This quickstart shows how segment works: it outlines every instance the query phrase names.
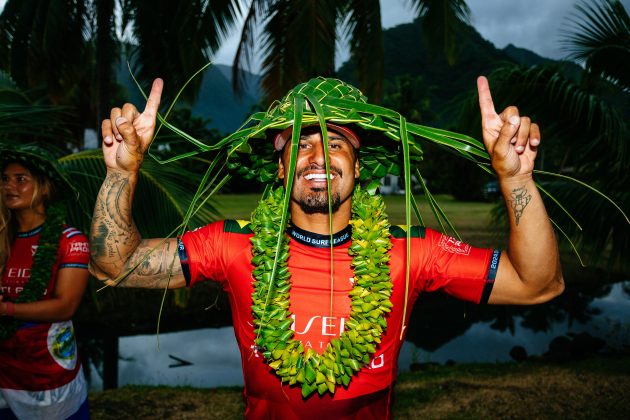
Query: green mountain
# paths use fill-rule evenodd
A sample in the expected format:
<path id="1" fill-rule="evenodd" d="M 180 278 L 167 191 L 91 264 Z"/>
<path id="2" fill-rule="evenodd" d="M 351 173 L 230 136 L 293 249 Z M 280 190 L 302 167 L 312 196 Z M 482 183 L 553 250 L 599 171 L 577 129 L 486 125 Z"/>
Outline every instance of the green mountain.
<path id="1" fill-rule="evenodd" d="M 575 80 L 577 80 L 581 74 L 582 68 L 574 62 L 562 60 L 555 60 L 543 57 L 527 49 L 517 47 L 509 43 L 503 50 L 509 57 L 517 63 L 524 66 L 543 65 L 557 65 L 564 71 L 566 75 L 571 77 Z"/>
<path id="2" fill-rule="evenodd" d="M 211 127 L 217 129 L 222 133 L 227 134 L 236 130 L 252 112 L 252 109 L 258 105 L 261 97 L 260 82 L 260 77 L 251 73 L 247 72 L 243 92 L 239 97 L 233 94 L 231 78 L 231 66 L 218 64 L 209 68 L 205 74 L 198 98 L 192 109 L 192 115 L 211 119 Z"/>
<path id="3" fill-rule="evenodd" d="M 512 44 L 508 44 L 502 51 L 504 52 L 512 59 L 516 62 L 522 65 L 540 65 L 549 64 L 554 62 L 554 60 L 543 57 L 529 50 L 523 48 L 517 47 Z"/>

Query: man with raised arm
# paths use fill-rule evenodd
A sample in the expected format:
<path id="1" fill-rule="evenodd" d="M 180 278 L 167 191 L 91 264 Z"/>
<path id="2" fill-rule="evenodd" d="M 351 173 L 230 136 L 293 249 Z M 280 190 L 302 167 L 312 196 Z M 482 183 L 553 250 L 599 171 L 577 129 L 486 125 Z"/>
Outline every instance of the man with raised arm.
<path id="1" fill-rule="evenodd" d="M 292 126 L 267 136 L 279 154 L 278 179 L 290 187 L 290 220 L 279 242 L 276 238 L 284 225 L 278 222 L 284 191 L 281 187 L 260 203 L 249 223 L 228 220 L 216 222 L 183 235 L 181 239 L 142 239 L 131 217 L 134 192 L 144 154 L 152 140 L 163 84 L 159 78 L 154 82 L 145 110 L 141 113 L 131 104 L 112 109 L 110 117 L 102 123 L 103 149 L 107 175 L 97 198 L 91 230 L 91 272 L 102 281 L 124 287 L 161 288 L 185 287 L 206 280 L 219 281 L 230 296 L 235 333 L 241 354 L 245 381 L 246 418 L 344 418 L 379 419 L 391 417 L 391 393 L 396 374 L 397 361 L 411 308 L 419 293 L 441 289 L 456 297 L 476 303 L 505 304 L 532 304 L 544 302 L 560 294 L 564 288 L 555 236 L 532 176 L 540 135 L 539 127 L 512 106 L 497 115 L 486 78 L 478 78 L 478 88 L 484 141 L 508 208 L 510 227 L 508 251 L 475 248 L 428 228 L 389 226 L 380 197 L 369 194 L 354 186 L 360 173 L 359 154 L 363 139 L 358 128 L 329 118 L 324 125 L 303 123 L 298 139 L 292 139 Z M 330 79 L 317 79 L 319 88 Z M 411 251 L 407 260 L 407 241 Z"/>

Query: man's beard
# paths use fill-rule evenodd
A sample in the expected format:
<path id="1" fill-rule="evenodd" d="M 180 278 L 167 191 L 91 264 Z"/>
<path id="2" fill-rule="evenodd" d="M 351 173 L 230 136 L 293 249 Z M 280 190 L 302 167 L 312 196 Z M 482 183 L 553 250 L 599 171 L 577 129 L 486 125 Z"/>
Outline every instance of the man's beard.
<path id="1" fill-rule="evenodd" d="M 302 211 L 307 214 L 323 213 L 327 214 L 329 211 L 327 190 L 323 188 L 321 189 L 315 189 L 296 200 Z M 334 191 L 331 195 L 331 199 L 332 213 L 335 213 L 339 208 L 341 204 L 340 194 Z"/>
<path id="2" fill-rule="evenodd" d="M 323 213 L 328 214 L 329 210 L 328 203 L 328 197 L 327 188 L 313 188 L 302 196 L 297 198 L 296 200 L 302 211 L 307 214 Z M 339 208 L 341 204 L 340 192 L 331 191 L 332 209 L 332 213 L 335 213 Z M 320 170 L 324 168 L 314 164 L 298 170 L 295 177 L 300 179 L 307 170 Z M 331 165 L 330 172 L 339 178 L 343 178 L 343 172 L 340 168 Z M 330 183 L 332 187 L 332 179 Z"/>

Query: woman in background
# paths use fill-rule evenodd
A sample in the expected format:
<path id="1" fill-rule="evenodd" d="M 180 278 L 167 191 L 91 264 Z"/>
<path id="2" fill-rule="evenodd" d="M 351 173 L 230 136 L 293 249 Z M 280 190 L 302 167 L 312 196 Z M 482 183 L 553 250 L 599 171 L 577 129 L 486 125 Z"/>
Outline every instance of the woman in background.
<path id="1" fill-rule="evenodd" d="M 0 284 L 0 419 L 89 419 L 86 383 L 78 356 L 72 318 L 80 302 L 88 281 L 88 269 L 89 249 L 86 236 L 74 228 L 64 225 L 65 212 L 60 198 L 73 199 L 73 189 L 55 159 L 45 151 L 32 145 L 9 146 L 1 145 L 0 150 L 0 270 L 2 274 Z"/>

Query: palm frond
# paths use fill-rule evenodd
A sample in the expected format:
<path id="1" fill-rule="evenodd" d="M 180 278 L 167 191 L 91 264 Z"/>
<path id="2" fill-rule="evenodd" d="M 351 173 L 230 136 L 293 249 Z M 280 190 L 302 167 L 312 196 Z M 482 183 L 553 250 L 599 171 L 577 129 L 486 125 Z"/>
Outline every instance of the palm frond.
<path id="1" fill-rule="evenodd" d="M 570 58 L 583 62 L 590 71 L 607 79 L 616 84 L 622 89 L 630 92 L 630 18 L 622 3 L 614 0 L 598 0 L 591 4 L 581 2 L 576 5 L 576 12 L 570 20 L 572 27 L 568 30 L 564 44 Z"/>
<path id="2" fill-rule="evenodd" d="M 627 252 L 630 247 L 630 225 L 623 213 L 607 200 L 603 200 L 591 191 L 576 183 L 551 181 L 546 184 L 546 188 L 581 222 L 582 231 L 578 230 L 576 224 L 562 223 L 564 211 L 557 206 L 549 206 L 548 211 L 551 217 L 556 220 L 569 237 L 574 239 L 578 248 L 585 253 L 585 260 L 592 264 L 620 269 L 627 269 L 629 264 Z M 627 178 L 611 177 L 605 180 L 590 181 L 590 184 L 596 188 L 605 191 L 610 198 L 627 213 L 630 209 L 630 194 L 627 187 Z"/>
<path id="3" fill-rule="evenodd" d="M 336 2 L 329 0 L 320 1 L 312 0 L 278 0 L 269 9 L 269 15 L 265 25 L 261 48 L 263 57 L 262 68 L 262 86 L 266 94 L 266 99 L 281 97 L 288 90 L 300 82 L 319 75 L 332 75 L 334 71 L 334 63 L 336 36 Z"/>
<path id="4" fill-rule="evenodd" d="M 54 144 L 63 148 L 66 142 L 71 142 L 72 135 L 68 129 L 67 122 L 72 116 L 69 108 L 65 107 L 34 104 L 23 91 L 18 88 L 13 80 L 7 73 L 0 71 L 0 141 L 19 140 L 25 140 L 32 141 L 36 139 Z"/>
<path id="5" fill-rule="evenodd" d="M 508 103 L 518 103 L 521 115 L 530 115 L 543 129 L 543 140 L 537 165 L 543 171 L 537 170 L 537 179 L 546 195 L 547 209 L 557 228 L 584 257 L 590 263 L 602 263 L 628 267 L 623 255 L 628 249 L 627 237 L 630 233 L 630 227 L 626 215 L 630 208 L 630 197 L 627 192 L 628 177 L 627 166 L 630 162 L 630 148 L 627 141 L 630 134 L 626 116 L 629 108 L 614 103 L 601 87 L 612 86 L 605 80 L 598 90 L 580 85 L 567 77 L 556 67 L 536 67 L 527 68 L 509 65 L 492 73 L 493 93 Z M 475 105 L 469 104 L 467 112 L 462 114 L 462 119 L 474 120 L 479 113 Z M 544 172 L 559 171 L 578 179 L 583 183 L 557 179 L 565 175 L 550 176 Z M 590 187 L 603 191 L 614 203 L 598 194 Z"/>
<path id="6" fill-rule="evenodd" d="M 610 103 L 600 95 L 601 91 L 589 91 L 571 80 L 554 67 L 538 66 L 527 68 L 516 66 L 500 68 L 491 74 L 491 79 L 497 82 L 494 91 L 497 97 L 501 97 L 512 103 L 518 103 L 522 113 L 533 117 L 546 130 L 544 134 L 549 138 L 564 139 L 567 145 L 581 148 L 585 154 L 588 150 L 596 151 L 603 147 L 610 148 L 617 158 L 617 162 L 609 162 L 610 166 L 615 164 L 620 171 L 630 163 L 630 146 L 627 141 L 629 129 L 626 114 L 628 110 Z M 477 111 L 468 113 L 469 116 L 476 115 Z M 574 158 L 579 159 L 575 154 Z"/>
<path id="7" fill-rule="evenodd" d="M 251 60 L 254 53 L 256 31 L 258 22 L 267 15 L 270 0 L 253 0 L 250 5 L 241 30 L 241 35 L 233 61 L 232 68 L 232 84 L 233 90 L 236 94 L 240 93 L 243 87 L 244 77 L 243 69 L 250 69 Z"/>
<path id="8" fill-rule="evenodd" d="M 211 57 L 218 49 L 240 14 L 240 3 L 234 0 L 222 0 L 216 1 L 198 0 L 183 2 L 175 2 L 167 0 L 149 2 L 135 1 L 134 27 L 138 45 L 132 55 L 134 72 L 142 82 L 152 80 L 157 74 L 171 81 L 164 94 L 164 98 L 173 98 L 176 87 L 182 86 L 189 76 L 210 61 Z M 193 88 L 184 93 L 184 99 L 188 101 L 194 100 L 202 79 L 192 80 Z"/>

